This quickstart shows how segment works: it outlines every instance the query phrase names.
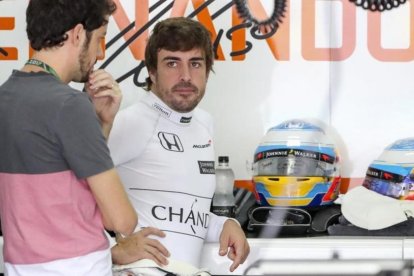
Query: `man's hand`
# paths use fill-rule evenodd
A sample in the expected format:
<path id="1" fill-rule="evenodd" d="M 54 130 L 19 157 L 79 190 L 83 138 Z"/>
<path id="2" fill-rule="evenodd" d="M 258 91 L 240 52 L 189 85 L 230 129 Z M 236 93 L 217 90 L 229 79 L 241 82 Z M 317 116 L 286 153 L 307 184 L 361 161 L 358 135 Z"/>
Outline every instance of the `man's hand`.
<path id="1" fill-rule="evenodd" d="M 159 265 L 164 265 L 168 264 L 167 257 L 171 256 L 166 248 L 157 240 L 149 238 L 148 235 L 154 235 L 160 237 L 165 237 L 165 233 L 160 230 L 156 228 L 151 227 L 147 227 L 124 238 L 117 236 L 117 245 L 111 248 L 112 258 L 114 264 L 118 264 L 122 265 L 127 264 L 143 259 L 150 259 L 154 261 Z"/>
<path id="2" fill-rule="evenodd" d="M 108 137 L 115 116 L 119 109 L 121 102 L 122 98 L 122 94 L 118 84 L 109 73 L 101 69 L 91 73 L 89 77 L 89 81 L 85 85 L 85 89 L 91 98 L 95 107 L 95 110 L 100 120 L 105 136 Z"/>
<path id="3" fill-rule="evenodd" d="M 227 253 L 228 258 L 232 260 L 233 262 L 230 268 L 231 273 L 241 264 L 245 261 L 250 251 L 250 248 L 243 231 L 237 222 L 230 219 L 228 219 L 224 224 L 219 240 L 220 244 L 219 255 L 224 257 Z"/>

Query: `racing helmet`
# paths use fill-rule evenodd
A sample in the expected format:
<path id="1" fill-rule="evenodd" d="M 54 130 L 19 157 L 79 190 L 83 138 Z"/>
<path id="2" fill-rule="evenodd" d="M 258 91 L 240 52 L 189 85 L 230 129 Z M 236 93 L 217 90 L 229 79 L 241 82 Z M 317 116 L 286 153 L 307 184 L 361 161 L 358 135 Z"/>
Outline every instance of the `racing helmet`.
<path id="1" fill-rule="evenodd" d="M 261 141 L 254 154 L 253 173 L 254 191 L 257 203 L 263 206 L 283 206 L 312 208 L 332 204 L 338 195 L 340 185 L 339 158 L 334 143 L 321 127 L 313 123 L 303 120 L 294 119 L 286 121 L 269 129 Z"/>
<path id="2" fill-rule="evenodd" d="M 414 138 L 407 138 L 403 139 L 399 139 L 385 148 L 378 158 L 371 163 L 367 169 L 366 176 L 362 185 L 367 188 L 380 194 L 394 198 L 404 200 L 414 200 Z"/>

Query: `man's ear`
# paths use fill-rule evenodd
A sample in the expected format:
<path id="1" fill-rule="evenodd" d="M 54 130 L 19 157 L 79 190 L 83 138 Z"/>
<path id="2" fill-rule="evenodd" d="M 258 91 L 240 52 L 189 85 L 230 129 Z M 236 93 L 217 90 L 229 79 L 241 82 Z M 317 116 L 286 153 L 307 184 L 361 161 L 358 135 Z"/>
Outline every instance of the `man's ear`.
<path id="1" fill-rule="evenodd" d="M 79 23 L 74 28 L 70 30 L 69 38 L 71 41 L 75 46 L 82 45 L 83 45 L 83 41 L 85 38 L 86 32 L 83 25 Z"/>
<path id="2" fill-rule="evenodd" d="M 154 70 L 149 70 L 148 74 L 149 73 L 150 80 L 151 78 L 152 83 L 156 83 L 156 76 L 155 78 L 156 71 Z"/>

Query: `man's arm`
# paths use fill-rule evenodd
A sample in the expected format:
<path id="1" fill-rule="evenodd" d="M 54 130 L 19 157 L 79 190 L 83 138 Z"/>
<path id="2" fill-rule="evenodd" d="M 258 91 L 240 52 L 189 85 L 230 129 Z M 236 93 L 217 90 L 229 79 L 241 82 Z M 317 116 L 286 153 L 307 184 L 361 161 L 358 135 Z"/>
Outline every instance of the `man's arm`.
<path id="1" fill-rule="evenodd" d="M 165 237 L 165 233 L 160 230 L 156 228 L 151 227 L 147 227 L 129 236 L 124 238 L 117 236 L 117 244 L 111 248 L 111 252 L 112 258 L 114 264 L 124 265 L 143 259 L 150 259 L 156 262 L 160 266 L 168 264 L 167 257 L 171 256 L 166 248 L 157 240 L 149 238 L 148 235 L 154 235 L 160 237 Z"/>
<path id="2" fill-rule="evenodd" d="M 91 98 L 95 108 L 96 113 L 101 121 L 101 125 L 103 133 L 106 139 L 108 139 L 116 113 L 117 113 L 120 107 L 121 102 L 122 98 L 122 93 L 118 84 L 109 73 L 101 69 L 97 70 L 90 74 L 88 83 L 85 84 L 85 89 Z"/>
<path id="3" fill-rule="evenodd" d="M 137 215 L 125 192 L 119 177 L 114 168 L 109 170 L 87 178 L 87 181 L 92 191 L 103 218 L 103 223 L 106 229 L 111 230 L 117 233 L 121 233 L 123 235 L 130 235 L 134 230 L 137 224 Z"/>
<path id="4" fill-rule="evenodd" d="M 226 217 L 222 216 L 218 216 L 212 213 L 210 213 L 211 218 L 206 238 L 206 242 L 219 242 L 220 246 L 219 251 L 219 255 L 223 256 L 227 255 L 233 262 L 230 268 L 230 271 L 234 271 L 238 266 L 244 262 L 250 252 L 250 248 L 243 231 L 238 222 L 234 219 L 230 219 Z"/>
<path id="5" fill-rule="evenodd" d="M 250 248 L 245 235 L 238 222 L 237 222 L 232 219 L 228 219 L 224 224 L 219 240 L 220 246 L 219 255 L 223 256 L 227 255 L 233 262 L 230 268 L 231 273 L 241 264 L 245 261 L 250 252 Z"/>

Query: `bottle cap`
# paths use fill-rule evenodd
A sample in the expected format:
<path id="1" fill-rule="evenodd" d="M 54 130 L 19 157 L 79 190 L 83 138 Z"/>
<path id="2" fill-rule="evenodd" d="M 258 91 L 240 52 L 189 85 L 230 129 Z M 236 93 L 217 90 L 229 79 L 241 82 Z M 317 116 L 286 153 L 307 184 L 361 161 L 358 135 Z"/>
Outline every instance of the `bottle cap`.
<path id="1" fill-rule="evenodd" d="M 227 156 L 219 156 L 218 159 L 219 163 L 229 163 L 229 157 Z"/>

